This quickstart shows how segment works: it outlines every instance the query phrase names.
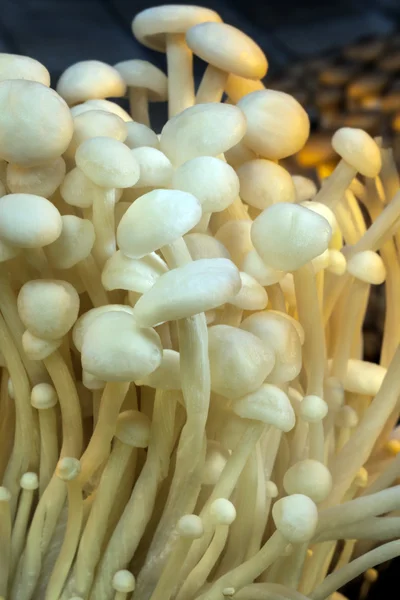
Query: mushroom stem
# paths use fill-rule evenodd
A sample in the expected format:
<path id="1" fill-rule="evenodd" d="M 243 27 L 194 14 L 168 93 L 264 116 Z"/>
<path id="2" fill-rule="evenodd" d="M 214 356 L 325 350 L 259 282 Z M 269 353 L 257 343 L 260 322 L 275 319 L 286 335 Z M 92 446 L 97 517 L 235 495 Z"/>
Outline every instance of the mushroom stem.
<path id="1" fill-rule="evenodd" d="M 14 443 L 15 429 L 15 407 L 14 402 L 8 392 L 8 382 L 9 380 L 7 371 L 3 368 L 0 388 L 0 438 L 2 441 L 0 453 L 0 481 L 3 481 L 4 473 L 11 456 Z"/>
<path id="2" fill-rule="evenodd" d="M 11 546 L 10 573 L 10 579 L 12 579 L 24 546 L 25 538 L 31 513 L 33 498 L 37 488 L 37 475 L 30 473 L 25 474 L 36 479 L 33 486 L 23 487 L 19 500 L 18 509 L 12 531 Z"/>
<path id="3" fill-rule="evenodd" d="M 357 175 L 357 171 L 344 160 L 342 159 L 338 164 L 332 174 L 324 182 L 320 190 L 316 195 L 313 200 L 324 204 L 333 209 L 337 203 L 338 203 L 356 175 Z"/>
<path id="4" fill-rule="evenodd" d="M 194 84 L 192 72 L 193 56 L 185 41 L 185 34 L 167 34 L 166 39 L 166 49 L 168 72 L 168 108 L 169 118 L 173 117 L 187 108 L 194 105 L 195 101 L 194 88 Z"/>
<path id="5" fill-rule="evenodd" d="M 8 587 L 8 583 L 10 570 L 11 552 L 11 505 L 10 507 L 11 494 L 8 489 L 4 487 L 0 487 L 0 544 L 2 557 L 0 563 L 0 593 L 2 597 L 6 598 Z"/>
<path id="6" fill-rule="evenodd" d="M 115 216 L 114 212 L 115 204 L 115 190 L 98 186 L 93 183 L 94 193 L 92 219 L 96 237 L 93 249 L 93 255 L 99 267 L 102 268 L 107 260 L 116 252 L 115 227 Z"/>
<path id="7" fill-rule="evenodd" d="M 39 482 L 40 480 L 39 492 L 41 496 L 49 483 L 54 472 L 58 459 L 57 419 L 54 407 L 39 411 L 40 445 L 40 459 Z"/>
<path id="8" fill-rule="evenodd" d="M 394 558 L 400 555 L 400 539 L 383 545 L 367 553 L 351 562 L 337 571 L 326 577 L 324 581 L 311 592 L 310 597 L 311 600 L 324 600 L 330 596 L 335 591 L 370 568 Z"/>
<path id="9" fill-rule="evenodd" d="M 280 584 L 272 583 L 255 583 L 244 587 L 234 595 L 235 600 L 309 600 L 306 596 L 295 590 Z"/>
<path id="10" fill-rule="evenodd" d="M 130 113 L 133 120 L 139 123 L 141 123 L 147 126 L 150 126 L 149 110 L 148 101 L 148 94 L 147 89 L 141 88 L 129 87 L 129 99 Z"/>
<path id="11" fill-rule="evenodd" d="M 391 540 L 400 536 L 400 517 L 371 517 L 356 523 L 323 531 L 317 537 L 314 541 L 318 543 L 326 541 L 349 540 L 377 540 L 375 541 Z"/>
<path id="12" fill-rule="evenodd" d="M 43 248 L 30 248 L 23 251 L 24 254 L 29 265 L 31 265 L 44 278 L 53 278 L 52 270 L 50 266 L 44 251 Z"/>
<path id="13" fill-rule="evenodd" d="M 229 74 L 211 65 L 208 65 L 202 79 L 196 95 L 196 104 L 200 104 L 210 102 L 220 102 L 224 92 L 225 87 Z"/>
<path id="14" fill-rule="evenodd" d="M 101 275 L 98 267 L 91 253 L 89 256 L 78 263 L 75 267 L 94 307 L 97 307 L 109 304 L 108 296 L 101 283 Z"/>

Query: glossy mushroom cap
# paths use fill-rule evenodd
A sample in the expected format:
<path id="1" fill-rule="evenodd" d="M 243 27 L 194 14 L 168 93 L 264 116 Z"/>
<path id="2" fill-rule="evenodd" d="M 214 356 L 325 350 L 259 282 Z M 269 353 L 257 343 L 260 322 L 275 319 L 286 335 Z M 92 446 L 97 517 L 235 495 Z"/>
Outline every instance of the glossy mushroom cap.
<path id="1" fill-rule="evenodd" d="M 77 167 L 82 170 L 85 175 L 98 186 L 108 188 L 123 188 L 130 187 L 138 181 L 140 173 L 138 164 L 129 148 L 119 141 L 115 139 L 107 137 L 95 137 L 84 141 L 77 150 L 75 157 Z"/>
<path id="2" fill-rule="evenodd" d="M 154 148 L 159 149 L 159 139 L 156 133 L 151 129 L 145 125 L 134 121 L 129 121 L 131 122 L 126 123 L 128 133 L 124 143 L 131 149 L 145 147 L 150 147 Z"/>
<path id="3" fill-rule="evenodd" d="M 123 443 L 136 448 L 146 448 L 149 443 L 151 423 L 150 419 L 145 414 L 135 410 L 129 410 L 120 413 L 118 416 L 115 436 Z"/>
<path id="4" fill-rule="evenodd" d="M 272 514 L 274 522 L 277 528 L 288 541 L 296 544 L 309 541 L 315 533 L 318 520 L 318 511 L 314 502 L 307 496 L 300 494 L 294 494 L 283 498 L 274 503 L 272 510 Z"/>
<path id="5" fill-rule="evenodd" d="M 332 145 L 334 149 L 346 162 L 363 175 L 367 177 L 375 177 L 379 174 L 381 167 L 381 155 L 379 147 L 369 134 L 360 129 L 350 128 L 346 127 L 338 130 L 332 137 Z"/>
<path id="6" fill-rule="evenodd" d="M 108 64 L 95 60 L 89 60 L 76 63 L 67 68 L 61 76 L 57 84 L 57 91 L 65 100 L 71 106 L 90 99 L 101 99 L 109 97 L 119 97 L 124 95 L 126 90 L 126 86 L 124 81 L 118 71 Z"/>
<path id="7" fill-rule="evenodd" d="M 54 407 L 58 402 L 58 397 L 55 388 L 51 385 L 47 383 L 36 384 L 32 389 L 31 394 L 31 405 L 39 410 L 45 410 Z"/>
<path id="8" fill-rule="evenodd" d="M 92 309 L 82 314 L 77 320 L 72 331 L 72 336 L 74 344 L 78 351 L 82 352 L 83 339 L 87 331 L 91 325 L 99 316 L 109 312 L 125 312 L 132 316 L 134 310 L 130 306 L 123 304 L 109 304 Z"/>
<path id="9" fill-rule="evenodd" d="M 332 477 L 328 468 L 321 462 L 311 459 L 306 459 L 296 463 L 287 470 L 283 479 L 284 490 L 289 494 L 293 494 L 297 493 L 306 495 L 315 502 L 318 503 L 326 499 L 331 491 L 332 487 Z"/>
<path id="10" fill-rule="evenodd" d="M 102 273 L 102 281 L 103 287 L 107 290 L 121 289 L 134 292 L 143 293 L 152 287 L 157 279 L 168 270 L 167 265 L 157 254 L 153 252 L 139 259 L 133 259 L 126 256 L 120 251 L 116 251 L 105 264 Z"/>
<path id="11" fill-rule="evenodd" d="M 233 405 L 233 411 L 239 416 L 246 419 L 256 420 L 275 427 L 282 431 L 287 432 L 294 428 L 295 422 L 295 415 L 292 406 L 288 397 L 281 389 L 274 385 L 268 384 L 263 384 L 259 389 L 235 401 Z"/>
<path id="12" fill-rule="evenodd" d="M 70 144 L 65 154 L 67 158 L 74 159 L 77 148 L 86 140 L 95 137 L 108 137 L 113 138 L 119 141 L 124 142 L 128 134 L 127 126 L 124 120 L 111 112 L 104 110 L 90 110 L 74 116 L 74 133 Z"/>
<path id="13" fill-rule="evenodd" d="M 385 265 L 381 257 L 375 252 L 367 250 L 367 251 L 360 252 L 351 257 L 347 262 L 347 269 L 348 273 L 363 282 L 374 285 L 380 285 L 386 280 L 386 270 Z"/>
<path id="14" fill-rule="evenodd" d="M 153 187 L 158 188 L 169 187 L 173 176 L 173 166 L 167 157 L 158 149 L 151 147 L 142 146 L 131 150 L 132 154 L 139 165 L 140 173 L 139 180 L 135 183 L 135 187 L 139 188 L 144 187 Z"/>
<path id="15" fill-rule="evenodd" d="M 263 159 L 256 159 L 244 163 L 237 171 L 240 182 L 240 195 L 243 201 L 256 208 L 263 210 L 273 204 L 280 202 L 285 202 L 290 203 L 295 201 L 295 190 L 292 178 L 286 169 L 271 161 Z"/>
<path id="16" fill-rule="evenodd" d="M 120 74 L 128 87 L 139 88 L 145 89 L 148 93 L 148 97 L 150 101 L 166 101 L 168 96 L 167 81 L 167 76 L 157 67 L 150 62 L 138 59 L 131 59 L 117 63 L 114 67 Z"/>
<path id="17" fill-rule="evenodd" d="M 88 256 L 89 256 L 95 241 L 95 234 L 93 225 L 91 221 L 87 219 L 82 219 L 74 215 L 62 215 L 62 230 L 60 236 L 51 244 L 46 247 L 46 255 L 50 263 L 54 268 L 61 269 L 69 269 Z"/>

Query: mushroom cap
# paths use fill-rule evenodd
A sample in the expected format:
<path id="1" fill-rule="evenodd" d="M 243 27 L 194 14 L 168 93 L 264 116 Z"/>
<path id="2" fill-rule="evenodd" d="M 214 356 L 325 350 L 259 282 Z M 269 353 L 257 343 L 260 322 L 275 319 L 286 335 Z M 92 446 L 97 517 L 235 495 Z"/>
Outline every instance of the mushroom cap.
<path id="1" fill-rule="evenodd" d="M 12 163 L 27 167 L 39 165 L 54 160 L 63 154 L 71 141 L 73 130 L 73 121 L 68 107 L 64 100 L 53 90 L 37 82 L 21 80 L 7 80 L 0 83 L 0 158 Z"/>
<path id="2" fill-rule="evenodd" d="M 275 385 L 267 384 L 262 384 L 259 389 L 235 401 L 232 407 L 235 414 L 243 418 L 260 421 L 269 425 L 271 425 L 284 432 L 290 431 L 295 426 L 295 415 L 291 404 L 288 395 Z"/>
<path id="3" fill-rule="evenodd" d="M 167 390 L 181 390 L 180 367 L 180 353 L 171 349 L 164 349 L 163 352 L 162 360 L 158 368 L 147 376 L 135 382 L 138 385 L 143 385 L 158 389 Z"/>
<path id="4" fill-rule="evenodd" d="M 138 181 L 140 174 L 139 166 L 132 153 L 128 147 L 118 140 L 108 137 L 95 137 L 84 141 L 78 148 L 75 155 L 76 165 L 83 171 L 86 176 L 98 186 L 108 188 L 123 188 L 130 187 Z"/>
<path id="5" fill-rule="evenodd" d="M 222 22 L 204 22 L 196 25 L 188 30 L 186 34 L 186 41 L 190 49 L 201 59 L 224 72 L 231 73 L 249 79 L 261 79 L 267 74 L 268 63 L 264 53 L 258 45 L 249 37 L 237 28 Z"/>
<path id="6" fill-rule="evenodd" d="M 101 110 L 112 113 L 120 117 L 125 123 L 132 122 L 132 118 L 127 111 L 117 104 L 109 100 L 105 99 L 95 98 L 97 99 L 91 99 L 84 102 L 76 105 L 71 108 L 71 113 L 73 117 L 88 111 L 95 110 Z"/>
<path id="7" fill-rule="evenodd" d="M 233 168 L 224 161 L 214 157 L 208 156 L 199 156 L 184 163 L 173 172 L 172 183 L 173 188 L 191 193 L 198 198 L 202 206 L 203 212 L 219 212 L 227 208 L 239 195 L 239 180 L 237 175 Z"/>
<path id="8" fill-rule="evenodd" d="M 285 271 L 279 271 L 270 267 L 265 264 L 259 255 L 256 250 L 250 250 L 244 257 L 241 267 L 244 272 L 249 274 L 263 286 L 267 286 L 272 285 L 280 281 L 285 275 Z"/>
<path id="9" fill-rule="evenodd" d="M 62 457 L 57 464 L 55 472 L 58 477 L 62 480 L 66 482 L 71 481 L 77 478 L 80 473 L 81 469 L 81 465 L 79 460 L 75 458 L 71 457 Z"/>
<path id="10" fill-rule="evenodd" d="M 193 260 L 197 260 L 207 258 L 230 258 L 230 254 L 222 243 L 212 236 L 204 233 L 198 233 L 189 233 L 184 236 L 184 240 L 187 246 Z"/>
<path id="11" fill-rule="evenodd" d="M 133 259 L 126 256 L 120 251 L 117 251 L 108 259 L 103 268 L 102 275 L 102 281 L 103 287 L 107 290 L 121 289 L 134 292 L 143 293 L 152 287 L 160 275 L 168 270 L 167 265 L 157 254 L 153 252 L 139 259 Z"/>
<path id="12" fill-rule="evenodd" d="M 119 97 L 124 96 L 126 89 L 126 84 L 118 71 L 111 66 L 103 62 L 95 60 L 87 60 L 75 63 L 66 69 L 61 76 L 57 84 L 56 89 L 59 95 L 71 106 L 85 101 L 91 99 L 103 99 L 109 97 Z"/>
<path id="13" fill-rule="evenodd" d="M 118 416 L 115 435 L 120 441 L 132 447 L 141 448 L 147 448 L 149 442 L 150 436 L 151 422 L 148 416 L 136 410 L 129 410 L 120 413 Z"/>
<path id="14" fill-rule="evenodd" d="M 61 346 L 63 339 L 51 340 L 45 340 L 34 335 L 27 329 L 22 336 L 22 345 L 25 353 L 29 360 L 43 360 L 49 356 Z"/>
<path id="15" fill-rule="evenodd" d="M 79 297 L 74 287 L 67 282 L 58 280 L 48 280 L 43 279 L 29 281 L 22 286 L 18 296 L 18 310 L 21 320 L 30 332 L 39 338 L 50 341 L 57 340 L 63 337 L 73 326 L 78 316 L 79 308 Z"/>
<path id="16" fill-rule="evenodd" d="M 132 573 L 127 570 L 119 570 L 114 574 L 112 582 L 113 587 L 115 591 L 123 593 L 129 593 L 135 590 L 135 578 Z"/>
<path id="17" fill-rule="evenodd" d="M 218 498 L 213 501 L 209 508 L 209 515 L 211 520 L 213 524 L 218 525 L 231 525 L 236 518 L 236 510 L 233 504 L 228 499 L 224 498 Z"/>
<path id="18" fill-rule="evenodd" d="M 20 484 L 21 488 L 25 490 L 32 491 L 38 489 L 39 485 L 39 479 L 37 474 L 33 472 L 27 472 L 22 475 L 22 476 L 20 480 Z"/>
<path id="19" fill-rule="evenodd" d="M 236 399 L 256 390 L 261 386 L 273 368 L 275 361 L 274 353 L 257 337 L 251 333 L 228 325 L 216 325 L 209 328 L 208 345 L 211 379 L 211 391 L 230 399 Z"/>
<path id="20" fill-rule="evenodd" d="M 302 494 L 295 494 L 282 498 L 274 503 L 272 510 L 272 517 L 277 528 L 288 541 L 292 543 L 301 543 L 309 541 L 314 535 L 316 530 L 318 519 L 318 511 L 316 505 L 309 497 Z"/>
<path id="21" fill-rule="evenodd" d="M 315 212 L 296 204 L 280 203 L 271 206 L 263 211 L 254 221 L 251 230 L 251 238 L 255 248 L 266 264 L 278 270 L 289 271 L 295 271 L 327 250 L 332 236 L 332 230 L 327 220 Z"/>
<path id="22" fill-rule="evenodd" d="M 89 256 L 95 241 L 95 236 L 94 227 L 91 221 L 87 219 L 82 219 L 74 215 L 62 215 L 62 230 L 60 236 L 51 244 L 46 247 L 46 255 L 51 265 L 57 269 L 70 269 L 79 262 Z"/>
<path id="23" fill-rule="evenodd" d="M 197 539 L 203 536 L 204 530 L 202 519 L 198 516 L 193 514 L 188 514 L 190 515 L 185 515 L 180 518 L 177 524 L 177 531 L 180 536 L 186 538 L 193 539 Z"/>
<path id="24" fill-rule="evenodd" d="M 262 210 L 276 203 L 283 202 L 292 203 L 295 199 L 295 190 L 292 178 L 288 171 L 279 165 L 271 161 L 263 159 L 256 159 L 251 161 L 246 162 L 239 167 L 237 171 L 240 183 L 240 195 L 243 201 L 249 205 Z"/>
<path id="25" fill-rule="evenodd" d="M 243 112 L 247 121 L 247 129 L 244 139 L 245 145 L 262 157 L 270 159 L 282 159 L 297 153 L 304 145 L 308 139 L 310 125 L 308 115 L 299 103 L 291 96 L 283 92 L 272 90 L 261 90 L 246 95 L 238 102 L 238 106 Z"/>
<path id="26" fill-rule="evenodd" d="M 44 165 L 29 167 L 23 167 L 13 164 L 8 164 L 6 176 L 7 186 L 11 193 L 23 193 L 32 194 L 48 198 L 53 195 L 64 179 L 66 172 L 66 165 L 63 157 L 59 157 Z"/>
<path id="27" fill-rule="evenodd" d="M 136 380 L 146 376 L 153 371 L 160 365 L 162 357 L 162 347 L 158 334 L 151 328 L 138 328 L 132 315 L 121 311 L 117 312 L 109 311 L 97 316 L 89 326 L 83 336 L 82 353 L 82 366 L 85 371 L 105 381 L 122 381 L 127 382 Z"/>
<path id="28" fill-rule="evenodd" d="M 347 266 L 347 262 L 345 257 L 343 253 L 338 250 L 334 249 L 329 249 L 329 264 L 327 270 L 331 273 L 335 275 L 341 276 L 346 272 Z"/>
<path id="29" fill-rule="evenodd" d="M 301 175 L 293 175 L 292 178 L 295 189 L 296 195 L 296 202 L 300 203 L 305 201 L 310 200 L 315 196 L 318 190 L 316 185 L 312 179 L 305 177 Z"/>
<path id="30" fill-rule="evenodd" d="M 0 53 L 0 81 L 16 79 L 21 80 L 28 80 L 37 82 L 48 87 L 50 86 L 50 74 L 46 67 L 36 60 L 27 56 L 15 55 L 17 54 Z"/>
<path id="31" fill-rule="evenodd" d="M 238 76 L 231 72 L 229 75 L 225 85 L 225 91 L 230 100 L 235 104 L 244 96 L 255 91 L 259 91 L 265 89 L 264 84 L 260 81 L 255 80 Z"/>
<path id="32" fill-rule="evenodd" d="M 224 223 L 218 230 L 215 235 L 215 238 L 223 244 L 228 251 L 233 262 L 240 268 L 245 255 L 250 251 L 254 249 L 251 240 L 251 236 L 252 220 L 234 220 Z"/>
<path id="33" fill-rule="evenodd" d="M 206 458 L 202 472 L 202 485 L 215 485 L 219 479 L 230 455 L 229 451 L 219 442 L 212 440 L 207 440 Z"/>
<path id="34" fill-rule="evenodd" d="M 132 25 L 132 31 L 137 40 L 146 46 L 154 50 L 162 52 L 166 52 L 166 34 L 186 33 L 188 29 L 199 23 L 209 21 L 221 21 L 220 16 L 214 11 L 210 9 L 198 6 L 186 5 L 163 5 L 146 9 L 137 14 L 133 20 Z"/>
<path id="35" fill-rule="evenodd" d="M 134 187 L 138 188 L 147 187 L 161 188 L 169 186 L 173 175 L 173 166 L 167 157 L 158 149 L 144 146 L 132 149 L 131 151 L 140 168 L 140 176 Z"/>
<path id="36" fill-rule="evenodd" d="M 121 311 L 132 315 L 133 311 L 132 307 L 125 305 L 110 304 L 94 308 L 81 315 L 74 325 L 72 332 L 72 336 L 74 344 L 78 351 L 82 353 L 82 346 L 84 337 L 88 329 L 95 320 L 101 315 L 108 312 L 116 312 Z"/>
<path id="37" fill-rule="evenodd" d="M 285 383 L 293 380 L 300 372 L 302 364 L 302 352 L 301 348 L 302 340 L 299 334 L 304 334 L 300 325 L 292 318 L 280 312 L 269 310 L 255 313 L 244 319 L 241 324 L 241 328 L 252 333 L 261 339 L 267 347 L 275 352 L 275 364 L 271 372 L 268 377 L 268 381 L 278 384 Z"/>
<path id="38" fill-rule="evenodd" d="M 370 250 L 356 253 L 347 262 L 347 270 L 349 274 L 362 281 L 368 284 L 379 285 L 385 281 L 386 277 L 386 269 L 383 261 L 379 254 Z"/>
<path id="39" fill-rule="evenodd" d="M 143 124 L 133 121 L 131 121 L 126 124 L 127 126 L 127 137 L 125 140 L 125 144 L 131 149 L 142 147 L 151 147 L 159 149 L 159 139 L 156 133 L 150 128 Z"/>
<path id="40" fill-rule="evenodd" d="M 347 363 L 347 371 L 343 383 L 344 389 L 349 392 L 362 395 L 375 396 L 378 392 L 386 375 L 387 369 L 374 363 L 355 359 L 349 359 Z"/>
<path id="41" fill-rule="evenodd" d="M 123 254 L 132 258 L 140 258 L 176 240 L 192 229 L 200 220 L 202 214 L 200 202 L 191 194 L 180 191 L 164 189 L 158 189 L 145 194 L 136 200 L 127 211 L 122 218 L 117 229 L 117 243 Z"/>
<path id="42" fill-rule="evenodd" d="M 300 205 L 304 207 L 315 212 L 326 219 L 331 227 L 332 233 L 332 237 L 329 244 L 329 248 L 340 249 L 343 245 L 343 239 L 342 234 L 335 215 L 333 211 L 329 207 L 324 204 L 317 201 L 310 200 L 308 201 L 303 201 Z"/>
<path id="43" fill-rule="evenodd" d="M 215 308 L 223 304 L 240 290 L 241 282 L 239 272 L 233 263 L 227 259 L 222 258 L 218 259 L 204 259 L 191 262 L 184 266 L 176 268 L 162 275 L 150 289 L 139 299 L 134 308 L 134 316 L 140 326 L 153 326 L 166 321 L 184 318 Z"/>
<path id="44" fill-rule="evenodd" d="M 382 164 L 381 159 L 381 155 L 379 147 L 372 137 L 363 130 L 349 127 L 345 127 L 337 130 L 332 138 L 332 145 L 335 151 L 350 165 L 358 172 L 367 177 L 375 177 L 379 174 Z"/>
<path id="45" fill-rule="evenodd" d="M 221 103 L 209 103 L 205 104 L 199 104 L 188 108 L 170 119 L 162 129 L 160 141 L 160 148 L 168 157 L 174 165 L 178 166 L 191 159 L 200 156 L 218 156 L 233 147 L 244 137 L 246 130 L 246 119 L 242 111 L 235 106 Z"/>
<path id="46" fill-rule="evenodd" d="M 300 405 L 300 415 L 304 421 L 312 423 L 316 423 L 322 421 L 328 413 L 328 406 L 326 402 L 320 397 L 316 395 L 305 395 Z"/>
<path id="47" fill-rule="evenodd" d="M 244 272 L 240 272 L 240 276 L 242 284 L 240 291 L 231 299 L 227 302 L 243 310 L 253 311 L 265 309 L 268 303 L 268 296 L 266 291 L 262 285 L 252 276 Z"/>
<path id="48" fill-rule="evenodd" d="M 114 67 L 120 74 L 128 87 L 143 88 L 148 91 L 148 96 L 150 101 L 166 101 L 168 97 L 167 78 L 163 71 L 148 61 L 137 59 L 131 59 L 117 63 Z"/>
<path id="49" fill-rule="evenodd" d="M 328 468 L 321 462 L 311 459 L 306 459 L 296 463 L 289 468 L 286 472 L 283 479 L 283 484 L 285 491 L 289 494 L 303 494 L 307 496 L 317 503 L 321 502 L 327 498 L 332 489 L 332 477 Z"/>
<path id="50" fill-rule="evenodd" d="M 74 116 L 74 133 L 70 144 L 65 154 L 69 158 L 73 159 L 77 149 L 81 143 L 88 139 L 95 137 L 108 137 L 113 138 L 119 141 L 124 142 L 128 134 L 126 122 L 117 115 L 109 111 L 97 109 L 86 111 Z"/>
<path id="51" fill-rule="evenodd" d="M 40 383 L 35 385 L 32 389 L 31 394 L 31 405 L 35 408 L 39 410 L 44 410 L 49 409 L 55 406 L 58 402 L 58 398 L 57 393 L 54 387 L 47 383 Z"/>
<path id="52" fill-rule="evenodd" d="M 63 199 L 67 204 L 81 208 L 88 208 L 92 206 L 94 197 L 96 190 L 96 185 L 85 175 L 81 169 L 76 167 L 67 173 L 60 187 L 60 193 Z"/>
<path id="53" fill-rule="evenodd" d="M 0 198 L 0 237 L 7 243 L 13 246 L 24 248 L 37 248 L 49 245 L 57 239 L 61 233 L 62 229 L 62 221 L 60 213 L 54 205 L 48 200 L 42 197 L 30 194 L 10 194 Z"/>

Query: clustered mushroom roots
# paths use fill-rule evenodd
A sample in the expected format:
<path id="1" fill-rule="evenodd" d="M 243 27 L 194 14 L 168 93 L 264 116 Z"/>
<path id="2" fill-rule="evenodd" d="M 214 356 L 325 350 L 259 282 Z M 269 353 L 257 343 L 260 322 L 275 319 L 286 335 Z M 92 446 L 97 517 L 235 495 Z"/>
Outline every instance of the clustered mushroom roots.
<path id="1" fill-rule="evenodd" d="M 168 76 L 146 61 L 132 59 L 113 66 L 88 60 L 67 68 L 53 91 L 46 67 L 27 57 L 0 53 L 0 596 L 2 600 L 316 600 L 345 598 L 336 590 L 362 574 L 362 598 L 379 573 L 374 567 L 400 555 L 400 434 L 396 427 L 400 406 L 400 182 L 391 151 L 363 131 L 344 127 L 331 140 L 339 159 L 336 169 L 317 186 L 311 179 L 288 173 L 281 161 L 302 149 L 310 132 L 307 114 L 291 95 L 263 88 L 268 63 L 259 46 L 209 9 L 193 6 L 162 6 L 138 13 L 131 26 L 138 41 L 167 55 Z M 386 313 L 379 365 L 363 359 L 363 325 L 372 285 L 384 287 Z M 150 128 L 149 103 L 168 100 L 169 119 L 159 135 Z M 196 95 L 192 69 L 194 53 L 208 64 Z M 131 115 L 107 98 L 129 96 Z"/>

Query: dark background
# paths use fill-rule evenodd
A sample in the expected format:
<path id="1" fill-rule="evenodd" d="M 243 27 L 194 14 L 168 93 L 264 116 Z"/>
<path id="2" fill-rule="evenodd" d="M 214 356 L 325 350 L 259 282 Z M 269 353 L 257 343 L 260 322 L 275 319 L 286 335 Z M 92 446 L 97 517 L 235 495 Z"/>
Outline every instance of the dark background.
<path id="1" fill-rule="evenodd" d="M 131 22 L 134 15 L 142 9 L 163 2 L 138 0 L 0 0 L 0 51 L 28 55 L 41 61 L 51 71 L 53 87 L 64 69 L 72 63 L 87 59 L 97 59 L 112 64 L 130 58 L 140 58 L 150 60 L 165 69 L 164 55 L 153 52 L 139 45 L 131 34 Z M 334 0 L 323 5 L 324 0 L 198 0 L 197 3 L 216 10 L 226 22 L 238 27 L 256 40 L 266 53 L 270 66 L 267 82 L 283 74 L 297 63 L 303 63 L 325 55 L 334 54 L 344 47 L 359 41 L 376 37 L 385 38 L 394 34 L 400 28 L 400 0 Z M 378 582 L 372 586 L 368 600 L 384 600 L 398 597 L 398 570 L 400 565 L 398 560 L 382 567 Z M 355 600 L 358 596 L 359 582 L 346 587 L 345 593 Z M 196 73 L 201 72 L 201 65 L 196 64 Z"/>

